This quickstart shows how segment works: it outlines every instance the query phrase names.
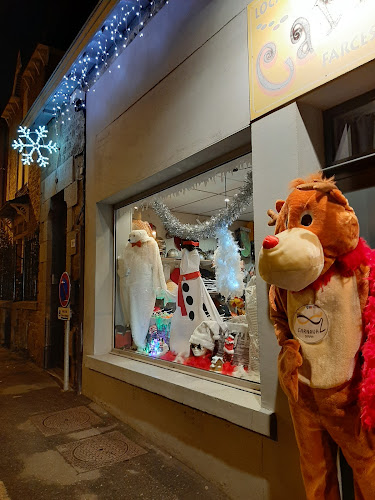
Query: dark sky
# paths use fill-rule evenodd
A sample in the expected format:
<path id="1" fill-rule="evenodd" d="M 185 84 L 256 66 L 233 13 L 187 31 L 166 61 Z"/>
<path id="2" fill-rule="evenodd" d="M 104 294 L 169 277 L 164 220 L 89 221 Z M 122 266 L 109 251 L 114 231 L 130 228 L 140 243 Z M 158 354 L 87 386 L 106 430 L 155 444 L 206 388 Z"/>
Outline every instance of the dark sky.
<path id="1" fill-rule="evenodd" d="M 0 0 L 0 46 L 2 50 L 2 60 L 0 64 L 0 115 L 8 101 L 12 88 L 18 51 L 20 51 L 24 67 L 38 42 L 64 50 L 68 48 L 98 2 L 97 0 Z"/>

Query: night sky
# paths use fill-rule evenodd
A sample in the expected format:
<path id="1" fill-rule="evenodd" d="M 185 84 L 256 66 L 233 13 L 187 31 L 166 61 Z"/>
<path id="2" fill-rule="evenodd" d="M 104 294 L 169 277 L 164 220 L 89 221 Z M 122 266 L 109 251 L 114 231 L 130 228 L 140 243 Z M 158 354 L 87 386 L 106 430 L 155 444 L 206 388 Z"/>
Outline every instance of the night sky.
<path id="1" fill-rule="evenodd" d="M 0 74 L 0 116 L 8 101 L 12 88 L 18 51 L 20 50 L 24 68 L 38 42 L 66 51 L 99 1 L 96 0 L 0 0 L 0 46 L 2 50 L 2 58 Z"/>

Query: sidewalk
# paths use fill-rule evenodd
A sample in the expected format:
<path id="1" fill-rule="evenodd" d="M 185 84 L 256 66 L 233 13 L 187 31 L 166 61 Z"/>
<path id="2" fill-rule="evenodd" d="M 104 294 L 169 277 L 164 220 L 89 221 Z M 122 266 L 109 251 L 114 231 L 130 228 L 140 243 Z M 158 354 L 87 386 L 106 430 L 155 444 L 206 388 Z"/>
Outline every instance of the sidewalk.
<path id="1" fill-rule="evenodd" d="M 216 488 L 177 460 L 159 449 L 132 429 L 114 418 L 99 406 L 83 396 L 78 396 L 71 392 L 64 393 L 53 378 L 20 355 L 0 347 L 0 500 L 109 500 L 141 498 L 145 500 L 182 500 L 205 499 L 224 500 L 228 498 Z"/>

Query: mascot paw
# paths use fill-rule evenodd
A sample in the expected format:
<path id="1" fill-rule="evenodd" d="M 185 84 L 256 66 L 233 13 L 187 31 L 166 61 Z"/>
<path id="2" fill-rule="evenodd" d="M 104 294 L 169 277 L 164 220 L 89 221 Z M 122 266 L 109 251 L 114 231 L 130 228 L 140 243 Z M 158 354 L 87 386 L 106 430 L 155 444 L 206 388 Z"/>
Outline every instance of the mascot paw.
<path id="1" fill-rule="evenodd" d="M 278 363 L 279 378 L 280 384 L 287 397 L 296 403 L 298 400 L 298 369 L 302 364 L 302 357 L 299 351 L 299 343 L 294 340 L 289 340 L 284 344 L 279 356 Z"/>

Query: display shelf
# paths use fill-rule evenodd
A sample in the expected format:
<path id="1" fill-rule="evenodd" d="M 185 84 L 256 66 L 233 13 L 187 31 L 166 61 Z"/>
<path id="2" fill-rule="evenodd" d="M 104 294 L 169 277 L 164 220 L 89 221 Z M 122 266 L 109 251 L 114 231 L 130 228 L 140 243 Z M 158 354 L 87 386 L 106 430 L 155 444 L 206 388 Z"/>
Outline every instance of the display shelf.
<path id="1" fill-rule="evenodd" d="M 163 263 L 179 265 L 181 263 L 181 259 L 170 258 L 166 257 L 162 257 L 161 259 Z M 201 265 L 205 265 L 206 266 L 211 264 L 212 266 L 213 262 L 213 261 L 209 259 L 205 259 L 200 261 Z"/>

